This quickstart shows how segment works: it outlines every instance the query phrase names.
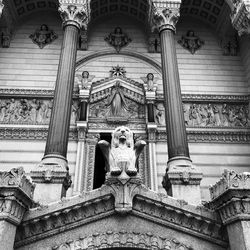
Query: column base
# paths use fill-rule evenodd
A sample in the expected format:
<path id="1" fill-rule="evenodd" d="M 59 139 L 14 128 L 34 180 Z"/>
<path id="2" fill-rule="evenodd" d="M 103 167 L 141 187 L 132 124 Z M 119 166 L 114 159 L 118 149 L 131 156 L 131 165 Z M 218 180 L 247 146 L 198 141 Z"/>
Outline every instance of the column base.
<path id="1" fill-rule="evenodd" d="M 66 196 L 66 190 L 70 187 L 71 183 L 71 177 L 69 174 L 67 161 L 64 157 L 56 155 L 46 155 L 34 170 L 32 170 L 30 174 L 33 181 L 36 185 L 34 196 L 35 201 L 43 204 L 47 204 L 52 202 L 57 201 Z"/>
<path id="2" fill-rule="evenodd" d="M 191 204 L 196 205 L 202 204 L 201 203 L 200 183 L 202 179 L 202 173 L 198 171 L 196 167 L 194 166 L 189 158 L 181 158 L 177 157 L 170 160 L 168 164 L 167 170 L 163 180 L 163 186 L 166 190 L 169 195 L 177 199 L 184 200 Z"/>

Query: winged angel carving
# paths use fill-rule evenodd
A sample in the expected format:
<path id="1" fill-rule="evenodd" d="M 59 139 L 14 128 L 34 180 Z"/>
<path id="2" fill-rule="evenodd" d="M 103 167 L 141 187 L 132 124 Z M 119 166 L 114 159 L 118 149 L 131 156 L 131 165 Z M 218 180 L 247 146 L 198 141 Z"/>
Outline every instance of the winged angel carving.
<path id="1" fill-rule="evenodd" d="M 94 75 L 90 75 L 88 71 L 83 71 L 81 75 L 76 75 L 77 85 L 78 83 L 79 90 L 86 89 L 90 89 L 92 80 L 96 77 Z"/>
<path id="2" fill-rule="evenodd" d="M 148 91 L 156 91 L 157 89 L 157 82 L 159 79 L 160 78 L 156 78 L 153 73 L 148 73 L 146 77 L 141 77 L 142 81 L 143 79 L 145 90 Z"/>
<path id="3" fill-rule="evenodd" d="M 102 140 L 98 143 L 102 151 L 105 158 L 106 164 L 106 171 L 112 176 L 118 176 L 124 171 L 130 176 L 135 176 L 138 171 L 138 160 L 139 156 L 147 142 L 141 140 L 134 144 L 133 135 L 132 131 L 126 127 L 122 126 L 116 128 L 112 135 L 112 140 L 111 144 L 104 140 Z"/>

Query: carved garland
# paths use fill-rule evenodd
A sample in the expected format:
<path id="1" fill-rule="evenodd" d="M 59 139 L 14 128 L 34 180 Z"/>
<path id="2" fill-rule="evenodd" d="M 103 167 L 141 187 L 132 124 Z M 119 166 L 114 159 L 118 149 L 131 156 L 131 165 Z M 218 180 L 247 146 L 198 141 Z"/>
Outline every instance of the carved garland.
<path id="1" fill-rule="evenodd" d="M 158 250 L 162 249 L 181 250 L 191 250 L 195 249 L 190 246 L 185 245 L 176 239 L 157 236 L 150 232 L 146 233 L 130 232 L 124 231 L 116 232 L 108 231 L 104 233 L 96 233 L 90 236 L 82 236 L 78 238 L 80 239 L 69 241 L 58 246 L 55 246 L 50 249 L 55 250 L 84 250 L 90 249 L 94 250 L 110 248 L 120 248 L 125 247 L 134 248 L 149 249 Z"/>

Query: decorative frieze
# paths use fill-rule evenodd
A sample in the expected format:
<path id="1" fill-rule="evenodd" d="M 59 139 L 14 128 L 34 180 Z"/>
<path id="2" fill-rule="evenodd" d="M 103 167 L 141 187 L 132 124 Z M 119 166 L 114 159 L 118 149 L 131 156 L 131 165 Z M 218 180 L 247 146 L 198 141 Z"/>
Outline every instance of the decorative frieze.
<path id="1" fill-rule="evenodd" d="M 178 240 L 174 238 L 168 238 L 159 236 L 154 233 L 150 232 L 147 233 L 131 232 L 123 230 L 116 232 L 112 231 L 108 231 L 104 233 L 102 232 L 98 232 L 93 235 L 89 236 L 80 236 L 79 239 L 69 241 L 62 244 L 58 246 L 54 246 L 50 249 L 55 250 L 75 250 L 79 249 L 84 250 L 90 249 L 90 248 L 94 250 L 110 248 L 130 248 L 151 249 L 158 250 L 162 249 L 181 250 L 192 250 L 193 248 L 182 243 Z"/>
<path id="2" fill-rule="evenodd" d="M 248 107 L 246 103 L 242 104 L 212 103 L 207 103 L 207 104 L 195 102 L 196 103 L 184 103 L 183 108 L 185 123 L 187 127 L 218 127 L 229 128 L 227 127 L 234 128 L 246 128 L 250 127 L 250 115 Z M 155 119 L 158 125 L 165 125 L 165 116 L 164 107 L 163 103 L 157 103 L 155 106 L 155 115 L 156 115 Z"/>
<path id="3" fill-rule="evenodd" d="M 60 14 L 63 21 L 63 26 L 72 25 L 76 26 L 79 30 L 83 27 L 85 31 L 86 29 L 87 31 L 87 27 L 90 17 L 88 2 L 89 1 L 83 0 L 78 0 L 74 1 L 70 0 L 61 0 L 59 1 L 60 5 L 58 10 Z"/>
<path id="4" fill-rule="evenodd" d="M 53 102 L 52 100 L 44 99 L 32 99 L 14 98 L 9 99 L 0 99 L 0 123 L 7 124 L 21 124 L 38 125 L 49 124 L 50 119 L 52 110 Z M 79 117 L 79 101 L 74 100 L 72 104 L 71 124 L 75 124 Z"/>

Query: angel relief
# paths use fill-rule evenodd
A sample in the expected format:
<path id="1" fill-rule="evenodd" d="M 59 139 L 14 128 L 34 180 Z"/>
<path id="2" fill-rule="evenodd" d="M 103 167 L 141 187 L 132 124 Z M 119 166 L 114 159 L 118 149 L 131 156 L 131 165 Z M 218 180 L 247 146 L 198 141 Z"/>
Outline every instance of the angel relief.
<path id="1" fill-rule="evenodd" d="M 96 77 L 92 75 L 90 75 L 88 71 L 83 71 L 81 75 L 76 75 L 77 85 L 78 83 L 79 90 L 86 89 L 90 89 L 92 80 Z"/>
<path id="2" fill-rule="evenodd" d="M 157 89 L 157 81 L 160 79 L 156 78 L 155 77 L 153 73 L 148 73 L 146 77 L 141 77 L 142 81 L 143 80 L 146 92 L 147 91 L 151 91 L 153 92 L 154 90 L 154 93 Z"/>
<path id="3" fill-rule="evenodd" d="M 119 81 L 116 81 L 116 82 L 112 88 L 110 94 L 104 99 L 90 105 L 90 117 L 106 118 L 109 121 L 119 122 L 123 122 L 128 121 L 129 118 L 143 118 L 144 114 L 143 105 L 141 105 L 130 99 L 126 97 L 125 96 L 124 91 L 124 87 L 122 86 L 121 85 Z"/>

